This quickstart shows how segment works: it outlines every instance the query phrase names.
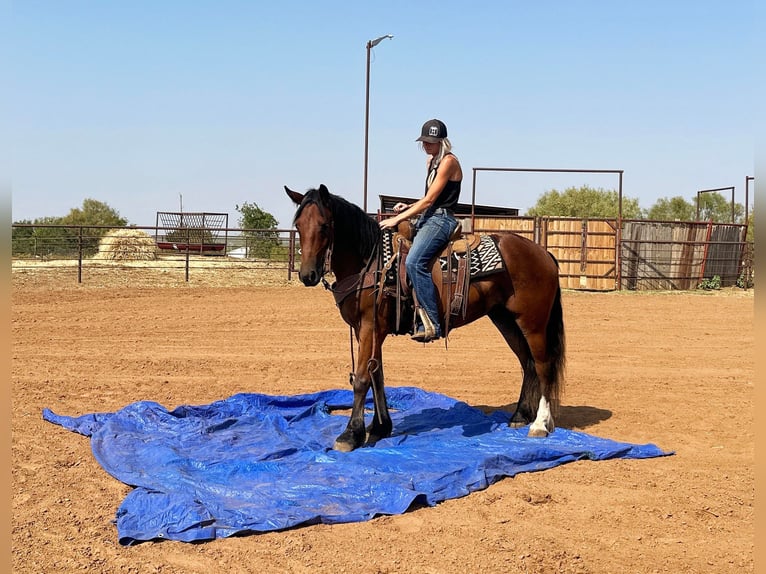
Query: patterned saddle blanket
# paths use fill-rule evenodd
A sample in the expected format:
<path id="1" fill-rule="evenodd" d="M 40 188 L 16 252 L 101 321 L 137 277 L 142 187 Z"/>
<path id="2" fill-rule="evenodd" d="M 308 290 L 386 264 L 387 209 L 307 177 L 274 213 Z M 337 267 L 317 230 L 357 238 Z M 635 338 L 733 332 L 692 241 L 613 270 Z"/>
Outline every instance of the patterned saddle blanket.
<path id="1" fill-rule="evenodd" d="M 463 251 L 462 253 L 454 249 L 450 254 L 448 249 L 440 255 L 439 261 L 442 271 L 446 273 L 450 269 L 456 269 L 459 267 L 460 259 L 469 256 L 469 278 L 475 279 L 505 270 L 505 264 L 499 251 L 494 237 L 489 235 L 481 235 L 478 245 L 467 252 Z M 450 256 L 452 259 L 451 263 L 449 260 Z"/>
<path id="2" fill-rule="evenodd" d="M 442 271 L 447 274 L 450 270 L 458 269 L 461 261 L 468 257 L 469 279 L 476 279 L 506 270 L 505 264 L 498 249 L 496 237 L 489 235 L 479 235 L 477 236 L 466 236 L 453 242 L 444 249 L 438 258 L 438 262 Z M 399 251 L 398 247 L 395 243 L 401 235 L 386 229 L 383 244 L 383 262 L 385 268 L 391 268 Z M 470 240 L 479 237 L 478 242 Z M 410 243 L 407 239 L 403 239 L 406 243 Z"/>

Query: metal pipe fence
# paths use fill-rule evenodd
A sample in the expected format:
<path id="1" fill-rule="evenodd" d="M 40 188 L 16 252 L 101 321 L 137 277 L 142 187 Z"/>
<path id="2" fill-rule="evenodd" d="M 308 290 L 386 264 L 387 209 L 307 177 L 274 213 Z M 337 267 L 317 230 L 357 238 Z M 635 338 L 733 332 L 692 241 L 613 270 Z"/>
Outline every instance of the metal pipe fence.
<path id="1" fill-rule="evenodd" d="M 58 269 L 72 269 L 76 272 L 77 282 L 81 284 L 88 275 L 107 271 L 154 270 L 167 274 L 183 276 L 184 281 L 190 281 L 192 274 L 222 270 L 229 272 L 246 271 L 253 273 L 280 271 L 289 282 L 297 267 L 296 230 L 271 229 L 215 228 L 216 233 L 225 233 L 223 241 L 209 240 L 211 230 L 200 228 L 188 228 L 181 231 L 174 227 L 126 227 L 12 224 L 12 266 L 13 270 Z M 167 241 L 168 231 L 174 233 L 171 241 Z"/>
<path id="2" fill-rule="evenodd" d="M 694 290 L 704 281 L 717 277 L 722 287 L 735 286 L 746 288 L 754 285 L 754 245 L 745 240 L 747 225 L 704 222 L 664 222 L 626 219 L 620 231 L 615 220 L 587 220 L 546 217 L 509 217 L 492 220 L 490 228 L 479 224 L 474 231 L 501 233 L 516 232 L 542 245 L 559 259 L 563 288 L 598 290 Z M 204 243 L 194 238 L 209 237 L 203 229 L 188 229 L 185 237 L 174 227 L 176 241 L 167 242 L 166 227 L 125 227 L 12 224 L 12 270 L 56 269 L 80 283 L 112 273 L 126 274 L 126 284 L 137 284 L 138 271 L 154 271 L 153 279 L 141 279 L 150 285 L 165 280 L 189 282 L 193 279 L 206 282 L 214 272 L 222 272 L 232 278 L 239 274 L 243 285 L 257 276 L 290 283 L 300 264 L 299 244 L 296 230 L 227 228 L 215 230 L 225 239 L 221 242 Z"/>

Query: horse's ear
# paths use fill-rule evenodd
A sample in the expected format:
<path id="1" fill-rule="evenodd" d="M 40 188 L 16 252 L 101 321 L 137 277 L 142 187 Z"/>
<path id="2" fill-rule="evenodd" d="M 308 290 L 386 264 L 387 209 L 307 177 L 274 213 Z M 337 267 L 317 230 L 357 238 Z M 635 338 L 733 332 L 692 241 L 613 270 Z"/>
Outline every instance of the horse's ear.
<path id="1" fill-rule="evenodd" d="M 329 203 L 329 199 L 330 193 L 328 189 L 324 184 L 320 184 L 319 188 L 318 189 L 320 196 L 321 199 L 324 204 L 328 204 Z"/>
<path id="2" fill-rule="evenodd" d="M 286 186 L 284 186 L 285 191 L 292 201 L 297 205 L 301 205 L 301 204 L 305 195 L 294 191 L 290 189 Z"/>

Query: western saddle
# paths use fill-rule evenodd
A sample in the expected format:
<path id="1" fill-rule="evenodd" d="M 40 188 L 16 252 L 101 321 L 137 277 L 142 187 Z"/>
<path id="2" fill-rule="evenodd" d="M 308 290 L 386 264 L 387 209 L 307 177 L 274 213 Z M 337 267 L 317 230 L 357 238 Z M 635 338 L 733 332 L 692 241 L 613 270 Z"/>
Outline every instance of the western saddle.
<path id="1" fill-rule="evenodd" d="M 462 226 L 459 221 L 457 226 L 451 235 L 448 243 L 442 251 L 434 260 L 433 265 L 441 266 L 441 289 L 437 288 L 441 293 L 448 293 L 446 308 L 442 320 L 442 332 L 446 335 L 449 331 L 450 316 L 465 315 L 470 279 L 470 265 L 471 251 L 479 245 L 481 236 L 471 233 L 463 235 Z M 383 269 L 384 282 L 383 290 L 386 294 L 395 298 L 397 311 L 394 332 L 398 334 L 404 334 L 412 328 L 413 320 L 408 318 L 403 320 L 403 311 L 414 317 L 418 306 L 416 297 L 406 272 L 405 261 L 414 237 L 414 228 L 409 220 L 400 223 L 392 238 L 393 255 Z"/>

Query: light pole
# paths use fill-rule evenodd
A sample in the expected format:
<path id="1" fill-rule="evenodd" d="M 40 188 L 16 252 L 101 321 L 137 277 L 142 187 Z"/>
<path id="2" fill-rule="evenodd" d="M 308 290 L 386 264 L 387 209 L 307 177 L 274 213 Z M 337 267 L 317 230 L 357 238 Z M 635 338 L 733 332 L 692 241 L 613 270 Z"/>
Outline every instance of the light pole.
<path id="1" fill-rule="evenodd" d="M 369 97 L 370 75 L 370 50 L 386 38 L 390 39 L 394 37 L 389 34 L 377 38 L 373 40 L 368 41 L 366 45 L 366 92 L 365 115 L 365 130 L 364 153 L 364 170 L 363 193 L 363 208 L 365 213 L 367 213 L 367 191 L 368 157 L 368 142 L 369 120 Z"/>

